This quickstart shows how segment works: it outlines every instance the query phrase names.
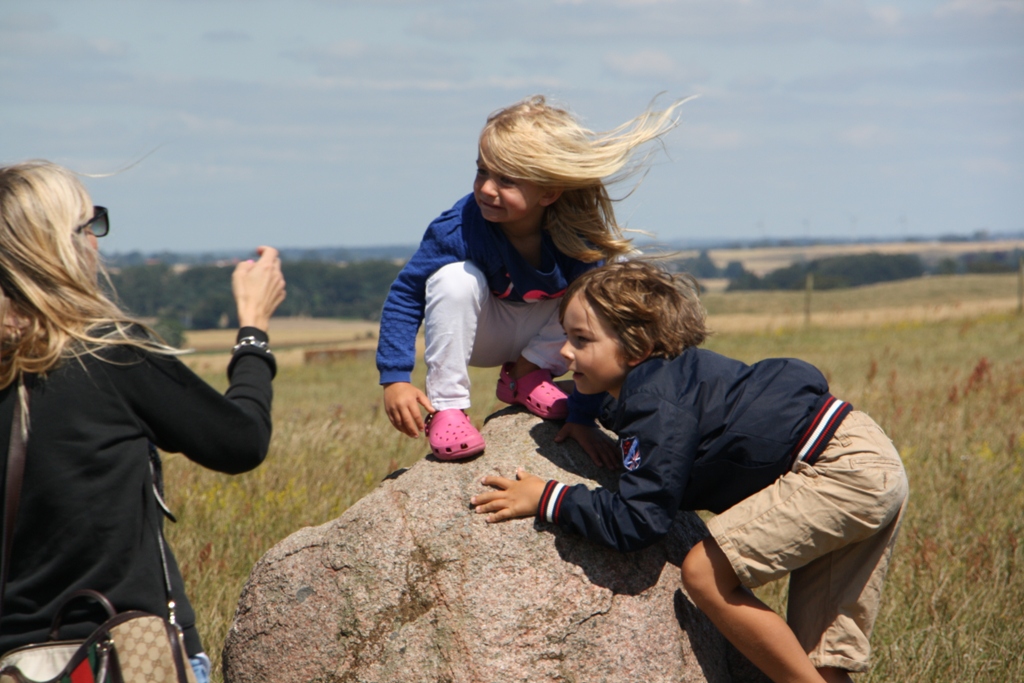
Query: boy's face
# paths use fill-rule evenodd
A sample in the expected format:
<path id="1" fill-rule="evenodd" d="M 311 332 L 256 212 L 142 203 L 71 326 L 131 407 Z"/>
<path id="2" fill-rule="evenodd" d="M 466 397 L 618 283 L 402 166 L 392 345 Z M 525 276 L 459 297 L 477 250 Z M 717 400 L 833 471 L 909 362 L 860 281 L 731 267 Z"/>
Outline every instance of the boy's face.
<path id="1" fill-rule="evenodd" d="M 568 339 L 559 352 L 568 362 L 577 390 L 584 394 L 607 392 L 616 398 L 628 373 L 637 363 L 625 360 L 619 338 L 603 319 L 595 312 L 584 296 L 577 294 L 567 303 L 563 320 L 563 326 Z"/>

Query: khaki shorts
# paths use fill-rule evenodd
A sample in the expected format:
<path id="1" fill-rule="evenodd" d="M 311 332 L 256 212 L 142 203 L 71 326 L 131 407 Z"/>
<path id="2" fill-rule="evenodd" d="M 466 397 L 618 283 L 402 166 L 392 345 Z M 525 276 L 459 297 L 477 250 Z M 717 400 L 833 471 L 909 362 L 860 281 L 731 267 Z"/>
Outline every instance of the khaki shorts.
<path id="1" fill-rule="evenodd" d="M 729 559 L 741 583 L 751 589 L 790 574 L 788 622 L 816 667 L 834 667 L 855 672 L 867 671 L 870 657 L 869 637 L 878 612 L 882 587 L 908 496 L 908 481 L 897 451 L 882 429 L 863 412 L 853 411 L 843 421 L 814 466 L 801 462 L 771 485 L 708 521 L 710 533 Z"/>

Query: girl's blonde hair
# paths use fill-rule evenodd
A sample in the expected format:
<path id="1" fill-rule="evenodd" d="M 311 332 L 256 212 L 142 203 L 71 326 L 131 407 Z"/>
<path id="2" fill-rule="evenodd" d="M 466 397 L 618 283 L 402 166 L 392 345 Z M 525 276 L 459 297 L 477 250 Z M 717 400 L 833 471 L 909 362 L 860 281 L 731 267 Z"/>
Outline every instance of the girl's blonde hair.
<path id="1" fill-rule="evenodd" d="M 616 258 L 632 251 L 631 244 L 616 221 L 612 202 L 605 185 L 625 178 L 642 168 L 647 155 L 637 159 L 633 156 L 638 147 L 657 139 L 678 124 L 673 112 L 686 100 L 677 101 L 662 111 L 649 110 L 609 132 L 595 133 L 582 127 L 568 111 L 547 104 L 544 96 L 536 95 L 494 113 L 488 119 L 480 137 L 479 152 L 481 160 L 487 168 L 508 177 L 530 181 L 544 187 L 563 188 L 562 196 L 546 209 L 544 223 L 560 252 L 586 262 Z"/>
<path id="2" fill-rule="evenodd" d="M 44 374 L 68 357 L 77 357 L 109 345 L 131 345 L 161 353 L 176 353 L 173 348 L 130 331 L 131 327 L 153 333 L 124 312 L 100 288 L 99 277 L 110 283 L 97 254 L 76 229 L 93 217 L 93 205 L 82 183 L 69 170 L 45 161 L 30 161 L 0 168 L 0 388 L 6 388 L 23 373 Z"/>

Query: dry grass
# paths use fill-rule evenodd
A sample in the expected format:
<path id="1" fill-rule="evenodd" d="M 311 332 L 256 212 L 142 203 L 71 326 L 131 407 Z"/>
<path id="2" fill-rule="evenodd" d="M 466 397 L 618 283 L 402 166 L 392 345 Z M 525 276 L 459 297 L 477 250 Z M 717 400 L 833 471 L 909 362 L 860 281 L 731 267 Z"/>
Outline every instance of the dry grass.
<path id="1" fill-rule="evenodd" d="M 1024 680 L 1024 657 L 1017 641 L 1024 625 L 1024 582 L 1020 542 L 1024 528 L 1024 402 L 1024 319 L 1014 316 L 994 316 L 953 324 L 905 323 L 883 328 L 837 331 L 820 329 L 791 333 L 718 338 L 718 350 L 735 356 L 796 355 L 825 368 L 835 392 L 871 414 L 885 427 L 902 453 L 911 482 L 911 503 L 893 563 L 875 636 L 876 665 L 865 681 L 995 681 Z M 785 585 L 768 586 L 762 593 L 780 610 L 784 604 Z"/>
<path id="2" fill-rule="evenodd" d="M 875 635 L 875 667 L 859 681 L 942 682 L 1024 680 L 1024 652 L 1018 642 L 1024 626 L 1024 427 L 1024 318 L 1004 313 L 942 321 L 923 321 L 891 317 L 861 326 L 774 327 L 741 332 L 721 328 L 708 347 L 748 361 L 771 356 L 799 356 L 823 368 L 835 393 L 873 415 L 886 429 L 904 456 L 911 483 L 911 503 L 891 570 Z M 300 527 L 334 519 L 393 470 L 416 461 L 428 451 L 423 440 L 411 440 L 392 429 L 383 413 L 371 356 L 324 365 L 284 365 L 275 384 L 275 437 L 266 464 L 251 473 L 232 478 L 203 470 L 176 456 L 167 457 L 168 492 L 181 521 L 170 532 L 219 679 L 219 653 L 240 591 L 252 564 L 272 545 Z M 474 371 L 474 420 L 478 423 L 497 406 L 493 394 L 494 370 Z M 901 310 L 950 295 L 917 291 L 928 282 L 893 286 L 884 297 Z M 782 315 L 778 302 L 744 300 L 745 294 L 721 304 L 736 315 Z M 1002 287 L 998 275 L 989 280 L 957 279 L 953 284 L 966 301 L 983 301 L 967 292 Z M 768 585 L 760 593 L 775 606 L 784 606 L 785 584 Z M 208 379 L 224 387 L 222 364 Z M 856 291 L 835 296 L 856 303 Z"/>
<path id="3" fill-rule="evenodd" d="M 816 291 L 812 294 L 810 322 L 815 326 L 847 328 L 886 325 L 909 322 L 932 322 L 962 320 L 992 314 L 1012 313 L 1019 307 L 1017 274 L 990 275 L 937 276 L 837 290 Z M 806 324 L 806 296 L 804 291 L 712 292 L 704 293 L 702 300 L 708 312 L 708 323 L 714 331 L 727 333 L 758 332 L 796 328 Z"/>
<path id="4" fill-rule="evenodd" d="M 322 319 L 304 317 L 280 318 L 273 318 L 272 329 L 275 346 L 279 348 L 328 344 L 368 343 L 371 348 L 376 346 L 377 324 L 370 321 Z M 236 330 L 202 330 L 190 331 L 186 333 L 185 347 L 201 352 L 212 352 L 229 350 L 234 343 Z"/>

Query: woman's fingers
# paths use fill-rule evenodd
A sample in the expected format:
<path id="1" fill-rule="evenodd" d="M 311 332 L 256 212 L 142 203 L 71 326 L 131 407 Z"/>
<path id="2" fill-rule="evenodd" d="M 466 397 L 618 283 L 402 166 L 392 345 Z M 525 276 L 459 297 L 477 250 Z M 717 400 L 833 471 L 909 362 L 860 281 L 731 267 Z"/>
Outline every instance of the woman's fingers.
<path id="1" fill-rule="evenodd" d="M 238 312 L 240 326 L 251 326 L 266 330 L 269 325 L 269 319 L 286 296 L 284 279 L 278 251 L 272 247 L 261 246 L 257 249 L 259 260 L 242 262 L 237 265 L 232 276 L 232 286 Z"/>

